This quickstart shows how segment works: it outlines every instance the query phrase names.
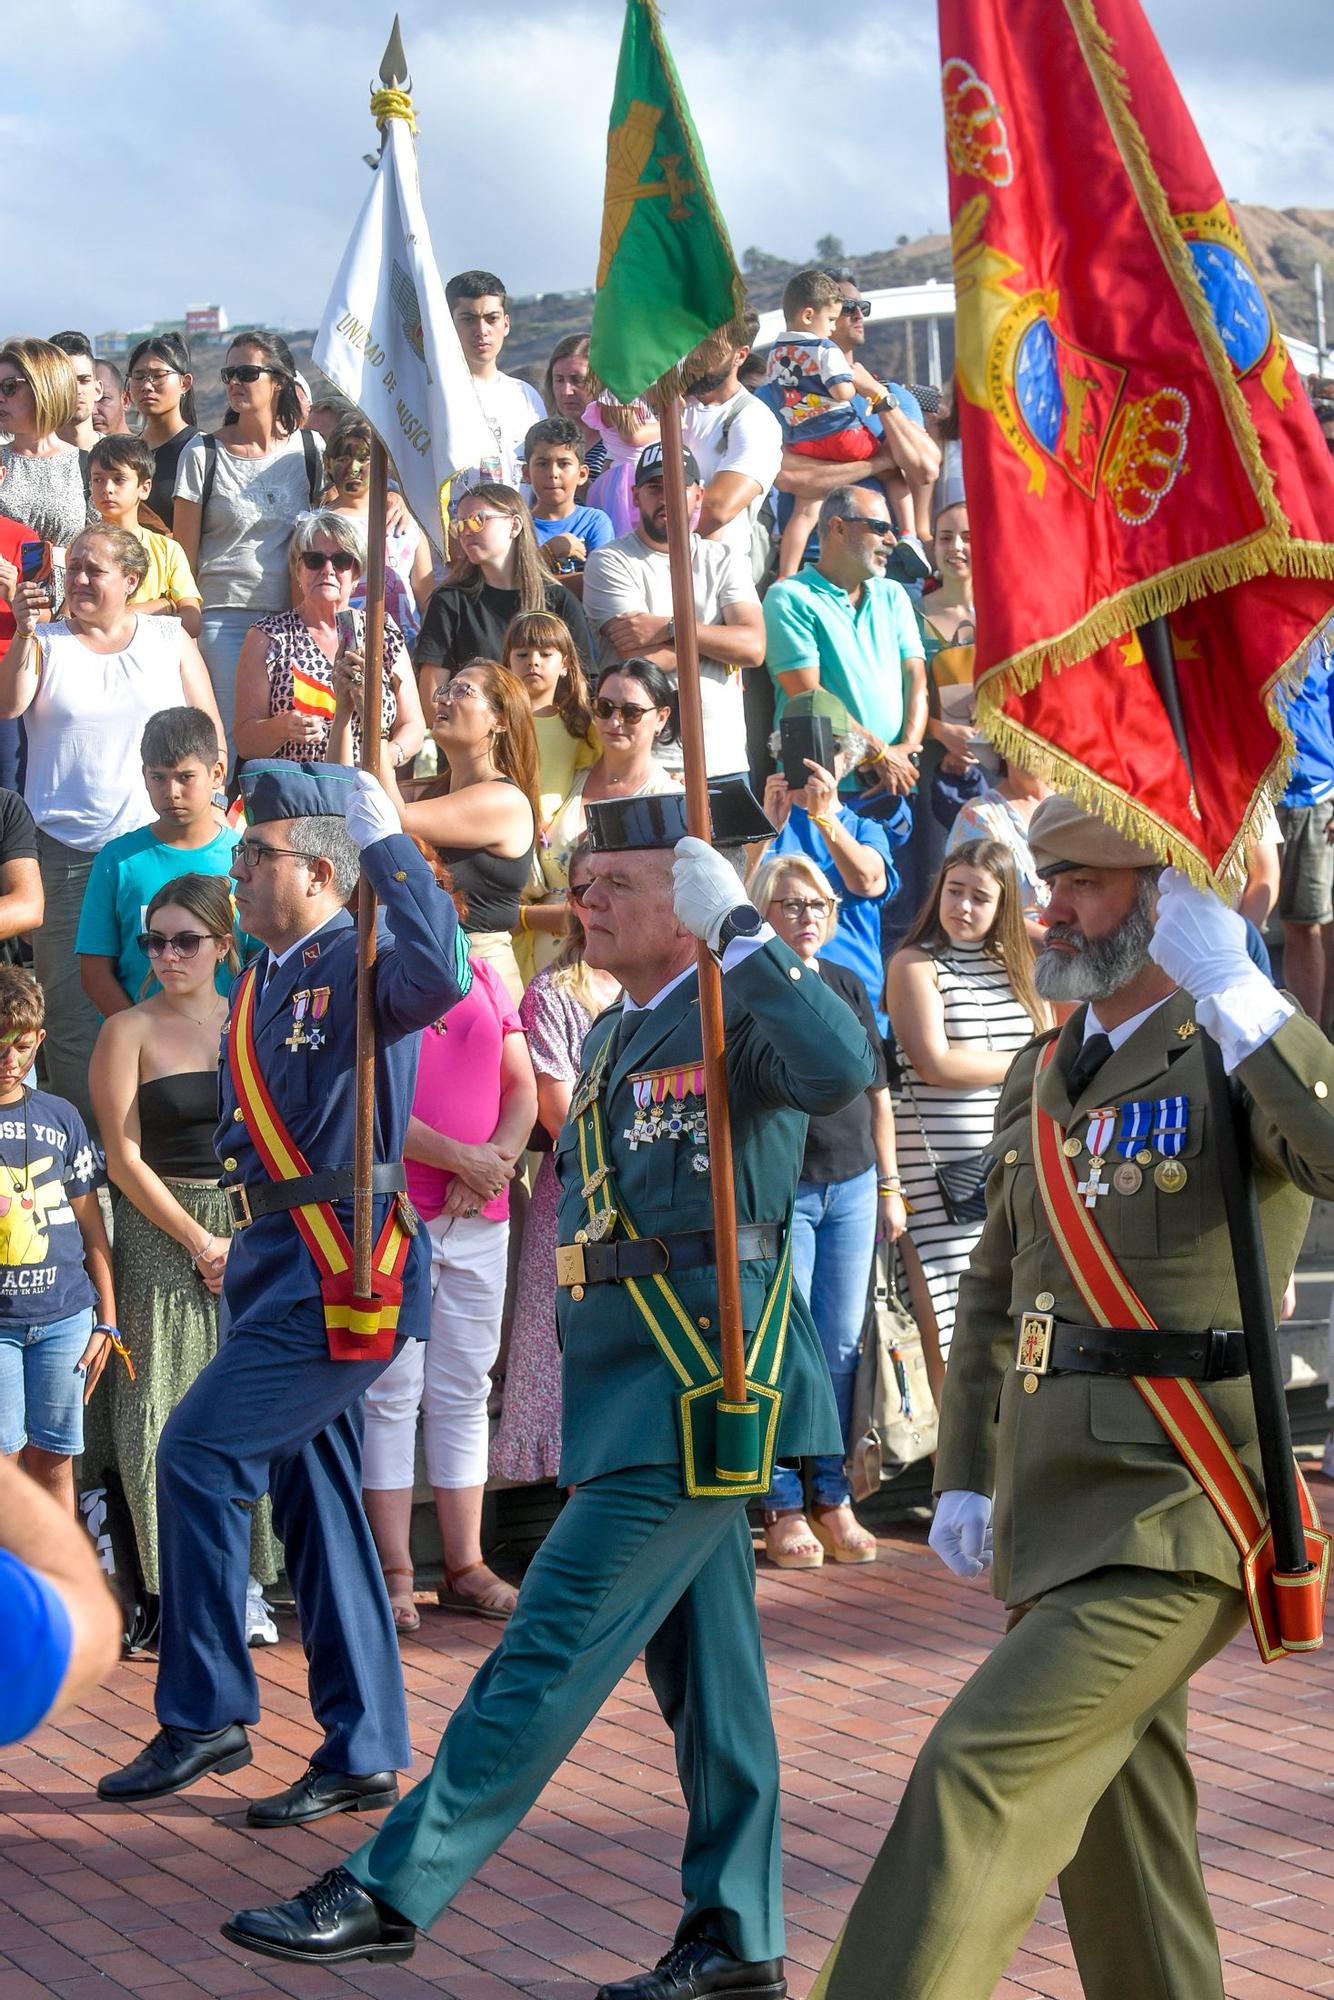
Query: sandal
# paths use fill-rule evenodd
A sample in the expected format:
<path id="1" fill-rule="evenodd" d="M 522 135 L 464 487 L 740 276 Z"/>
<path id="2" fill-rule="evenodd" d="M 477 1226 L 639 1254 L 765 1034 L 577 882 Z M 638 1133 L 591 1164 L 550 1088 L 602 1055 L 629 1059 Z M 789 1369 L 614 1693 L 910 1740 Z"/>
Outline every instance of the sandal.
<path id="1" fill-rule="evenodd" d="M 824 1558 L 823 1550 L 801 1508 L 763 1513 L 765 1553 L 769 1563 L 781 1569 L 812 1569 L 822 1566 Z"/>
<path id="2" fill-rule="evenodd" d="M 499 1621 L 508 1620 L 516 1605 L 518 1593 L 515 1588 L 494 1575 L 483 1560 L 478 1560 L 457 1571 L 445 1570 L 445 1582 L 438 1588 L 437 1597 L 441 1608 L 460 1611 Z M 460 1579 L 483 1571 L 491 1580 L 487 1588 L 471 1594 L 460 1593 L 454 1588 Z"/>
<path id="3" fill-rule="evenodd" d="M 420 1614 L 416 1607 L 413 1591 L 415 1574 L 411 1566 L 384 1569 L 383 1573 L 396 1632 L 403 1634 L 417 1631 L 421 1623 Z M 407 1578 L 407 1588 L 396 1590 L 390 1580 Z"/>
<path id="4" fill-rule="evenodd" d="M 849 1501 L 833 1506 L 812 1506 L 811 1531 L 824 1550 L 837 1564 L 858 1564 L 874 1562 L 878 1556 L 877 1540 L 858 1523 Z"/>

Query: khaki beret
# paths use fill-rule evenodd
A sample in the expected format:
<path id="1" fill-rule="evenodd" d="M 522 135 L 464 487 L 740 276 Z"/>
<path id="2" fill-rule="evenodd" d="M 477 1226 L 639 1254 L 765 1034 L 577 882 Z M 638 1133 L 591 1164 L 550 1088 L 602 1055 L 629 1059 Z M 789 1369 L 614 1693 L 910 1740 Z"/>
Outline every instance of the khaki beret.
<path id="1" fill-rule="evenodd" d="M 1079 806 L 1069 796 L 1053 795 L 1039 803 L 1030 820 L 1027 837 L 1039 874 L 1045 876 L 1077 867 L 1093 867 L 1107 869 L 1138 869 L 1164 865 L 1165 855 L 1116 830 L 1107 820 Z"/>

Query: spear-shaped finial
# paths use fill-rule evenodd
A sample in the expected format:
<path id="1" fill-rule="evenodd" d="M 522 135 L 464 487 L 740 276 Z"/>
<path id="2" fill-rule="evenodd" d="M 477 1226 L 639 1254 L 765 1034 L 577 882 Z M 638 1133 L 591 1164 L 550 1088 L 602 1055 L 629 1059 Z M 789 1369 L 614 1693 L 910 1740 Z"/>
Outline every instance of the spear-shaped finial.
<path id="1" fill-rule="evenodd" d="M 402 41 L 399 19 L 396 13 L 389 39 L 379 69 L 380 80 L 385 87 L 409 90 L 412 85 Z"/>

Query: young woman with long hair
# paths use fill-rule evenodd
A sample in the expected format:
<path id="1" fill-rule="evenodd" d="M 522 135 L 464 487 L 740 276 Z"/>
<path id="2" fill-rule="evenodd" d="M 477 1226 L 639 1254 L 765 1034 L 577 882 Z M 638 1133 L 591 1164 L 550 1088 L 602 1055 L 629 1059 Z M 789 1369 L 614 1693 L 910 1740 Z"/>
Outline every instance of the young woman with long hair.
<path id="1" fill-rule="evenodd" d="M 564 620 L 587 671 L 592 659 L 592 643 L 581 603 L 545 568 L 527 508 L 519 492 L 502 484 L 482 483 L 469 487 L 452 508 L 451 567 L 427 605 L 414 657 L 420 672 L 422 700 L 429 716 L 435 690 L 460 664 L 477 657 L 500 659 L 510 620 L 523 613 L 550 611 Z"/>
<path id="2" fill-rule="evenodd" d="M 403 801 L 386 759 L 381 775 L 400 808 L 405 831 L 431 845 L 448 867 L 456 893 L 465 898 L 470 950 L 495 966 L 517 1006 L 524 986 L 514 955 L 511 933 L 518 927 L 520 895 L 529 878 L 539 822 L 537 751 L 528 699 L 518 680 L 495 660 L 473 659 L 437 692 L 432 734 L 447 771 L 412 801 Z"/>
<path id="3" fill-rule="evenodd" d="M 958 1282 L 980 1235 L 983 1222 L 950 1220 L 936 1170 L 972 1161 L 981 1173 L 1002 1081 L 1017 1050 L 1051 1021 L 1033 981 L 1033 951 L 1024 924 L 1022 895 L 1010 848 L 996 840 L 978 840 L 961 845 L 945 862 L 925 906 L 887 968 L 887 1005 L 900 1057 L 899 1097 L 895 1106 L 899 1166 L 910 1211 L 908 1273 L 934 1390 L 939 1394 L 952 1333 Z"/>
<path id="4" fill-rule="evenodd" d="M 181 453 L 198 431 L 190 353 L 182 337 L 169 331 L 140 341 L 131 352 L 126 376 L 131 401 L 145 421 L 141 439 L 154 456 L 154 472 L 148 506 L 171 530 L 173 522 L 175 483 Z"/>

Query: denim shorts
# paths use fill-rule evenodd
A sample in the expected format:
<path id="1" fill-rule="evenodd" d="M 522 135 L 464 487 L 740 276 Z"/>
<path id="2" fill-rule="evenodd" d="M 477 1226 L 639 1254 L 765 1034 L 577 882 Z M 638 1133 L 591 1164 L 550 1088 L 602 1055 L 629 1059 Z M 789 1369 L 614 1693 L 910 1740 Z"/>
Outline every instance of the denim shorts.
<path id="1" fill-rule="evenodd" d="M 83 1450 L 83 1399 L 86 1375 L 77 1366 L 91 1336 L 95 1316 L 89 1307 L 63 1319 L 37 1326 L 0 1325 L 0 1454 L 14 1455 L 28 1443 L 54 1456 L 74 1456 Z"/>

